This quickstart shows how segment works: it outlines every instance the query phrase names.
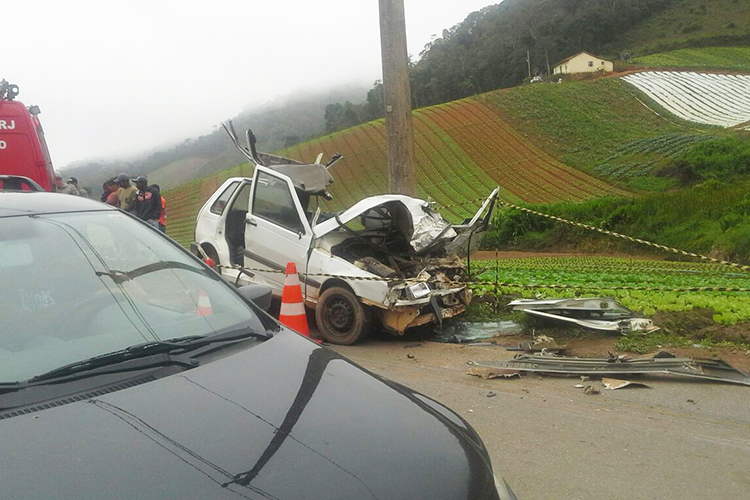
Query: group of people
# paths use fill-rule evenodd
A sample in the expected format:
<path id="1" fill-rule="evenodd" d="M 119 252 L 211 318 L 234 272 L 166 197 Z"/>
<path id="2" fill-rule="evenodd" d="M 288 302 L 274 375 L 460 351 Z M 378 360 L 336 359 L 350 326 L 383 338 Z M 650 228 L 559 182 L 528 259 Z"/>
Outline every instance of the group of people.
<path id="1" fill-rule="evenodd" d="M 56 191 L 59 193 L 75 195 L 84 197 L 88 197 L 88 193 L 83 187 L 79 186 L 78 181 L 75 177 L 70 177 L 67 181 L 64 181 L 62 175 L 59 173 L 55 173 L 55 181 Z"/>
<path id="2" fill-rule="evenodd" d="M 160 187 L 156 184 L 149 186 L 146 177 L 140 176 L 134 179 L 135 187 L 131 183 L 130 175 L 122 173 L 103 184 L 102 202 L 115 206 L 132 214 L 161 231 L 166 233 L 166 202 L 160 193 Z"/>

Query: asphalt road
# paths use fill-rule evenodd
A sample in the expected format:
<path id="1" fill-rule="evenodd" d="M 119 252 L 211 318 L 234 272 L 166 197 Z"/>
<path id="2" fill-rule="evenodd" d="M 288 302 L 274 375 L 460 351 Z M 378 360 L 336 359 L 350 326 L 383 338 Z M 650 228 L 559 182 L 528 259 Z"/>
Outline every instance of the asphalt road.
<path id="1" fill-rule="evenodd" d="M 587 395 L 574 386 L 580 379 L 528 376 L 518 379 L 483 379 L 468 375 L 468 361 L 509 359 L 514 354 L 500 347 L 420 343 L 371 341 L 357 346 L 338 346 L 334 349 L 367 369 L 410 387 L 447 405 L 468 420 L 484 439 L 496 471 L 505 477 L 521 499 L 695 499 L 699 498 L 722 499 L 750 498 L 750 387 L 680 380 L 665 377 L 642 379 L 652 388 L 627 388 L 614 391 L 604 390 L 599 381 L 585 382 L 602 390 L 599 395 Z"/>

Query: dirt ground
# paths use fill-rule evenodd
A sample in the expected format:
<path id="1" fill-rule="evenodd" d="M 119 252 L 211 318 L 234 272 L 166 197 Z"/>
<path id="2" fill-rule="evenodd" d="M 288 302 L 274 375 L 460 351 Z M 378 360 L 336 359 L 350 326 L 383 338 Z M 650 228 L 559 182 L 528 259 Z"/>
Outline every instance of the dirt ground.
<path id="1" fill-rule="evenodd" d="M 519 378 L 489 380 L 470 375 L 468 362 L 511 359 L 515 353 L 500 345 L 458 345 L 378 336 L 356 346 L 329 346 L 368 370 L 410 387 L 450 407 L 470 422 L 484 440 L 497 473 L 504 476 L 521 499 L 616 499 L 653 498 L 682 500 L 689 498 L 736 499 L 750 496 L 750 387 L 701 381 L 696 382 L 665 376 L 642 377 L 636 380 L 646 383 L 650 388 L 627 388 L 614 391 L 604 389 L 600 381 L 530 375 Z M 592 338 L 567 340 L 570 352 L 580 355 L 600 355 L 613 348 L 616 338 L 602 335 Z M 734 358 L 724 353 L 726 360 L 748 367 L 749 354 L 737 353 Z M 586 394 L 576 384 L 591 385 L 599 394 Z M 690 348 L 686 354 L 696 357 L 701 351 Z M 518 338 L 500 340 L 506 344 L 518 343 Z"/>

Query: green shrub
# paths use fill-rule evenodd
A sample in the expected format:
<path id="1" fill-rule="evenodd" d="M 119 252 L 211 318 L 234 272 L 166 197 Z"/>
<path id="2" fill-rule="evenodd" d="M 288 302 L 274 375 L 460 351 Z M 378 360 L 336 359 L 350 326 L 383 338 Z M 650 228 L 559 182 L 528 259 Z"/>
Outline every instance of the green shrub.
<path id="1" fill-rule="evenodd" d="M 736 176 L 750 173 L 750 140 L 734 138 L 728 138 L 720 140 L 700 143 L 693 147 L 685 154 L 683 161 L 694 169 L 700 175 L 706 178 L 717 177 L 725 179 Z"/>

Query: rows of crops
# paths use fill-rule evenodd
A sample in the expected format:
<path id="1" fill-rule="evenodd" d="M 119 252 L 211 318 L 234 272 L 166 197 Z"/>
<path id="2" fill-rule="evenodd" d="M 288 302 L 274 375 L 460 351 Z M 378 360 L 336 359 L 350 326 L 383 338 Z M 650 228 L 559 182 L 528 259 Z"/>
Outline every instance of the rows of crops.
<path id="1" fill-rule="evenodd" d="M 733 127 L 750 121 L 750 75 L 738 75 L 686 72 L 653 71 L 632 74 L 622 78 L 636 87 L 673 114 L 685 120 L 703 124 L 725 127 Z M 750 129 L 750 125 L 743 127 Z"/>
<path id="2" fill-rule="evenodd" d="M 497 292 L 517 294 L 524 297 L 561 298 L 575 296 L 603 296 L 614 297 L 627 307 L 647 317 L 652 316 L 658 311 L 680 312 L 700 308 L 712 308 L 715 312 L 713 318 L 717 323 L 729 325 L 750 320 L 750 292 L 688 292 L 666 291 L 615 290 L 619 287 L 678 289 L 700 287 L 713 287 L 750 288 L 750 273 L 736 271 L 729 267 L 715 264 L 688 263 L 601 257 L 552 257 L 530 259 L 524 258 L 493 261 L 481 261 L 475 265 L 481 271 L 477 278 L 487 281 L 487 285 L 476 286 L 478 292 L 495 293 L 494 281 L 524 285 L 567 285 L 575 288 L 569 290 L 516 287 L 500 287 Z"/>
<path id="3" fill-rule="evenodd" d="M 626 194 L 600 180 L 561 163 L 537 147 L 501 118 L 494 108 L 474 99 L 463 100 L 415 111 L 414 119 L 415 156 L 419 181 L 419 195 L 432 198 L 442 204 L 450 205 L 483 196 L 498 184 L 501 188 L 501 197 L 507 201 L 537 203 L 584 200 L 608 194 Z M 310 161 L 322 151 L 326 156 L 339 151 L 345 159 L 333 169 L 336 182 L 331 190 L 341 205 L 346 206 L 367 195 L 386 192 L 387 182 L 385 128 L 382 121 L 365 124 L 281 151 L 283 155 Z M 461 217 L 468 215 L 467 209 L 459 207 L 450 215 Z"/>
<path id="4" fill-rule="evenodd" d="M 686 149 L 695 144 L 709 140 L 715 140 L 714 136 L 702 134 L 688 134 L 672 133 L 650 138 L 636 140 L 619 147 L 603 162 L 594 167 L 595 172 L 601 175 L 619 179 L 643 176 L 651 174 L 659 163 L 666 159 L 674 158 L 684 153 Z M 623 158 L 638 158 L 638 161 L 624 162 Z"/>

